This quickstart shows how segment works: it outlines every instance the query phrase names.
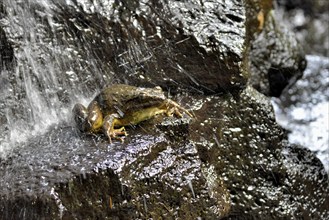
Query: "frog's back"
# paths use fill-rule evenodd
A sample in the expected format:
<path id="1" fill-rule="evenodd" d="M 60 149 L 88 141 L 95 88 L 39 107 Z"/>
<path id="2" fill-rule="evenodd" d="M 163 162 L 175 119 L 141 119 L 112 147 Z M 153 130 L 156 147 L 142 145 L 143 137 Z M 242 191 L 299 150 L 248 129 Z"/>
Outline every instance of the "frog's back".
<path id="1" fill-rule="evenodd" d="M 160 89 L 147 88 L 143 88 L 122 84 L 114 84 L 102 90 L 99 95 L 96 96 L 94 100 L 98 102 L 101 108 L 105 114 L 117 113 L 120 109 L 122 112 L 133 111 L 139 108 L 146 108 L 154 105 L 158 102 L 162 102 L 165 98 L 162 90 Z"/>
<path id="2" fill-rule="evenodd" d="M 139 88 L 133 86 L 122 84 L 114 84 L 102 90 L 99 95 L 95 98 L 101 99 L 103 100 L 99 100 L 100 102 L 107 101 L 111 101 L 118 102 L 118 101 L 123 102 L 132 98 L 135 96 L 136 96 L 136 90 Z M 110 103 L 113 104 L 112 102 Z"/>
<path id="3" fill-rule="evenodd" d="M 123 94 L 127 92 L 125 91 L 130 91 L 135 89 L 135 87 L 127 85 L 121 84 L 115 84 L 105 88 L 95 97 L 93 101 L 96 101 L 99 105 L 104 113 L 106 114 L 113 113 L 117 112 L 117 109 L 122 107 L 127 100 L 131 98 Z"/>

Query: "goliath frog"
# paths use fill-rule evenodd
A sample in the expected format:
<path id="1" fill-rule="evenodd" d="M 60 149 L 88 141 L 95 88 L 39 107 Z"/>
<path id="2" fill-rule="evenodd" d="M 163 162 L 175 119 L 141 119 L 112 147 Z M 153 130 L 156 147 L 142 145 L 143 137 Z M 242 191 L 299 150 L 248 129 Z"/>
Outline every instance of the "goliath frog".
<path id="1" fill-rule="evenodd" d="M 83 132 L 94 133 L 103 132 L 108 137 L 110 142 L 114 139 L 124 140 L 120 136 L 126 136 L 127 134 L 124 126 L 131 125 L 135 125 L 156 115 L 163 114 L 170 116 L 182 117 L 182 113 L 185 113 L 191 117 L 193 117 L 188 111 L 172 100 L 166 98 L 161 88 L 160 87 L 148 88 L 143 88 L 120 84 L 115 84 L 106 88 L 99 93 L 89 105 L 87 108 L 80 104 L 76 104 L 73 109 L 73 114 L 77 127 Z"/>

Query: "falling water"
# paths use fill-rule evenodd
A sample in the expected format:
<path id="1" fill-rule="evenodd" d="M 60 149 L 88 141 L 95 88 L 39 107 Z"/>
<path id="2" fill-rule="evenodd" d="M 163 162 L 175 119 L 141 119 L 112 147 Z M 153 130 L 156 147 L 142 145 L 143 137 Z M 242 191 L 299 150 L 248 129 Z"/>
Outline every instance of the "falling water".
<path id="1" fill-rule="evenodd" d="M 4 156 L 31 136 L 38 135 L 46 131 L 49 127 L 69 120 L 72 106 L 75 102 L 88 99 L 103 85 L 105 77 L 101 72 L 93 55 L 80 51 L 89 46 L 80 41 L 73 35 L 65 32 L 65 25 L 56 16 L 60 5 L 57 1 L 55 5 L 51 0 L 27 0 L 22 1 L 4 0 L 3 5 L 5 16 L 0 20 L 0 24 L 6 32 L 7 37 L 13 48 L 15 58 L 13 67 L 4 69 L 0 72 L 0 83 L 1 89 L 0 108 L 0 156 Z"/>

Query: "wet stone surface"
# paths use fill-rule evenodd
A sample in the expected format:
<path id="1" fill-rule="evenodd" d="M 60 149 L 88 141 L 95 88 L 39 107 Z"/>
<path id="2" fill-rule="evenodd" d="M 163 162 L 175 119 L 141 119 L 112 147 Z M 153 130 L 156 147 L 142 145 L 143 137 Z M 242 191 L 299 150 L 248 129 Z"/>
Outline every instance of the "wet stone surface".
<path id="1" fill-rule="evenodd" d="M 151 217 L 155 218 L 164 217 L 186 216 L 188 218 L 195 218 L 199 216 L 207 216 L 211 219 L 224 214 L 222 206 L 230 206 L 226 204 L 220 203 L 209 195 L 206 181 L 202 174 L 200 163 L 196 149 L 187 139 L 187 122 L 177 121 L 173 124 L 166 121 L 152 132 L 155 127 L 151 125 L 127 130 L 130 134 L 123 143 L 108 144 L 104 137 L 99 138 L 81 135 L 72 127 L 54 129 L 41 138 L 31 141 L 6 161 L 1 161 L 1 187 L 2 215 L 3 219 L 18 218 L 25 219 L 45 217 L 82 218 L 92 219 L 96 218 L 109 219 L 129 219 Z M 17 202 L 30 205 L 25 207 L 23 212 L 18 211 L 23 207 L 16 206 Z M 205 207 L 214 207 L 215 211 L 203 209 Z M 189 212 L 193 208 L 195 212 Z"/>
<path id="2" fill-rule="evenodd" d="M 193 97 L 185 105 L 198 106 L 193 109 L 196 119 L 165 119 L 155 118 L 136 127 L 127 129 L 129 134 L 124 143 L 117 142 L 109 145 L 104 136 L 88 136 L 78 133 L 75 128 L 62 126 L 53 129 L 41 137 L 35 138 L 14 153 L 12 157 L 1 161 L 1 206 L 4 220 L 13 217 L 23 219 L 47 217 L 69 219 L 73 218 L 96 219 L 181 218 L 228 219 L 251 218 L 272 219 L 308 216 L 312 218 L 319 218 L 329 214 L 325 207 L 328 203 L 328 177 L 321 164 L 317 162 L 313 154 L 302 149 L 296 151 L 294 146 L 287 146 L 283 139 L 284 133 L 276 124 L 274 118 L 270 116 L 271 106 L 267 99 L 249 87 L 238 100 L 230 95 L 225 96 Z M 308 154 L 308 156 L 301 160 L 299 154 Z M 299 153 L 286 154 L 290 151 Z M 314 169 L 308 165 L 313 163 Z"/>
<path id="3" fill-rule="evenodd" d="M 246 36 L 245 27 L 245 7 L 238 1 L 233 1 L 229 4 L 210 1 L 203 3 L 196 1 L 183 2 L 177 1 L 147 1 L 131 3 L 121 3 L 116 7 L 110 6 L 111 10 L 101 5 L 97 11 L 95 7 L 82 8 L 79 4 L 59 5 L 57 13 L 54 18 L 56 22 L 69 28 L 75 38 L 68 39 L 73 46 L 78 41 L 88 44 L 91 54 L 97 58 L 97 62 L 103 69 L 107 70 L 113 81 L 122 82 L 129 80 L 137 85 L 157 85 L 169 88 L 173 91 L 177 90 L 177 82 L 181 88 L 200 93 L 215 93 L 232 90 L 240 90 L 246 84 L 245 47 Z M 63 32 L 57 31 L 58 38 L 62 37 Z"/>
<path id="4" fill-rule="evenodd" d="M 167 219 L 322 219 L 328 215 L 328 177 L 322 166 L 312 153 L 286 143 L 287 135 L 276 123 L 269 99 L 247 85 L 249 59 L 253 65 L 250 69 L 261 66 L 261 74 L 254 78 L 265 94 L 269 94 L 271 87 L 267 77 L 270 69 L 280 69 L 277 91 L 281 92 L 288 79 L 303 67 L 303 55 L 289 34 L 279 39 L 285 32 L 275 32 L 275 23 L 266 23 L 265 32 L 257 32 L 261 38 L 254 51 L 248 49 L 256 38 L 246 27 L 258 18 L 258 9 L 253 9 L 254 14 L 246 16 L 248 7 L 239 1 L 218 2 L 214 1 L 122 1 L 106 2 L 84 0 L 55 2 L 50 0 L 38 1 L 21 1 L 3 0 L 1 6 L 1 27 L 6 34 L 5 40 L 12 43 L 16 62 L 12 70 L 1 71 L 0 128 L 1 157 L 0 162 L 0 219 Z M 128 135 L 124 143 L 116 142 L 110 145 L 104 136 L 90 136 L 79 133 L 70 120 L 72 107 L 76 102 L 89 102 L 103 86 L 114 83 L 120 83 L 148 87 L 161 86 L 169 97 L 193 112 L 196 117 L 192 119 L 156 118 L 133 128 L 127 128 Z M 262 49 L 269 47 L 271 55 Z M 280 74 L 292 70 L 291 75 Z"/>

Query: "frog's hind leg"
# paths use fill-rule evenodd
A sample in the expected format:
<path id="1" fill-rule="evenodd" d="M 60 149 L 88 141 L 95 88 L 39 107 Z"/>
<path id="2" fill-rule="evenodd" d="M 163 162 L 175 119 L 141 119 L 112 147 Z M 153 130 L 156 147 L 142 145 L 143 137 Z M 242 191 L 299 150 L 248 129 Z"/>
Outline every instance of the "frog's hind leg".
<path id="1" fill-rule="evenodd" d="M 108 138 L 110 143 L 112 143 L 112 139 L 117 139 L 123 142 L 123 138 L 119 136 L 127 136 L 127 134 L 124 127 L 118 128 L 120 129 L 115 129 L 115 125 L 118 124 L 120 116 L 119 115 L 115 113 L 116 114 L 112 114 L 105 117 L 103 124 L 103 128 L 104 132 Z"/>

